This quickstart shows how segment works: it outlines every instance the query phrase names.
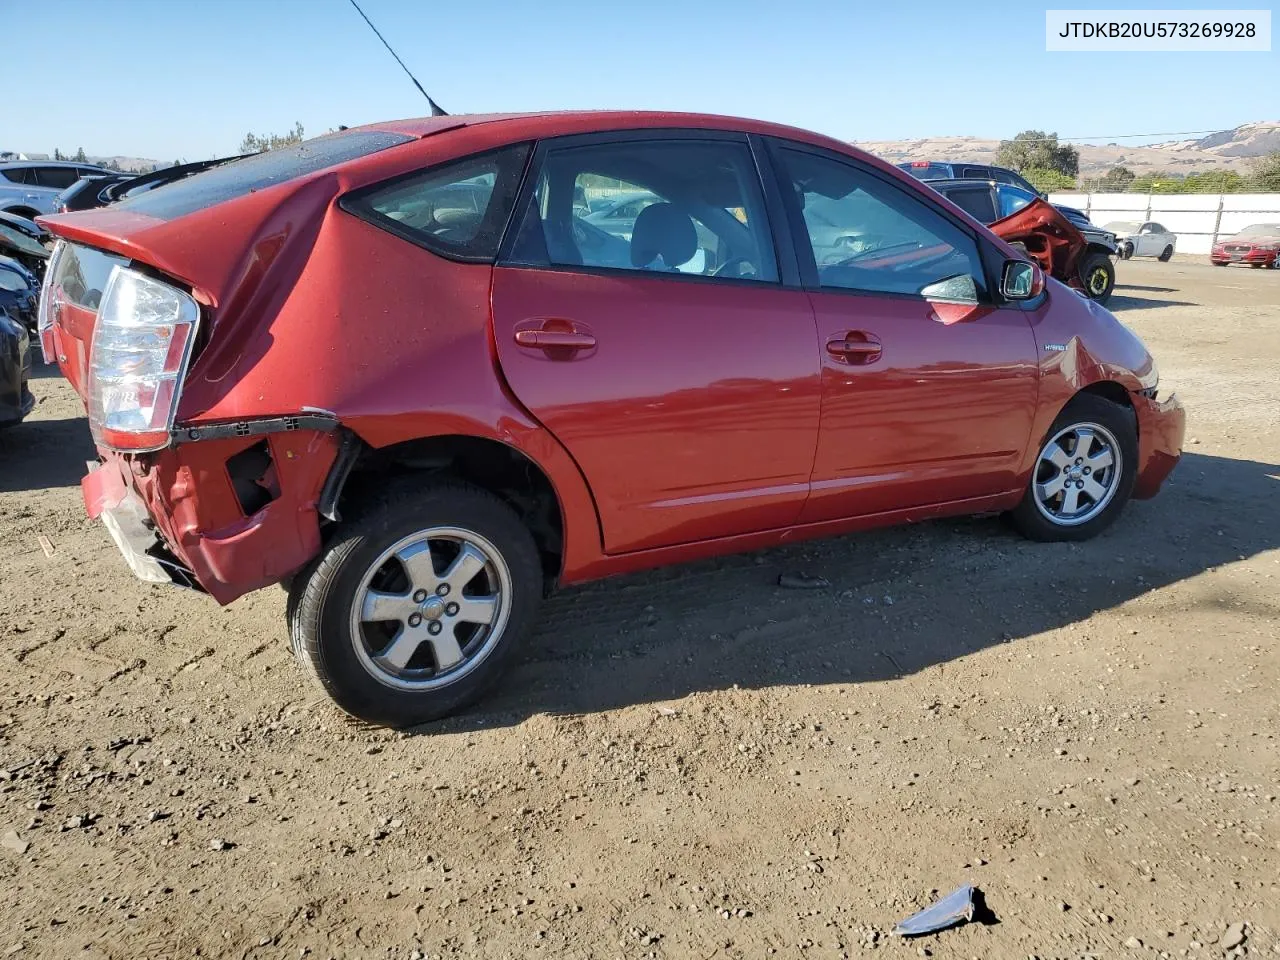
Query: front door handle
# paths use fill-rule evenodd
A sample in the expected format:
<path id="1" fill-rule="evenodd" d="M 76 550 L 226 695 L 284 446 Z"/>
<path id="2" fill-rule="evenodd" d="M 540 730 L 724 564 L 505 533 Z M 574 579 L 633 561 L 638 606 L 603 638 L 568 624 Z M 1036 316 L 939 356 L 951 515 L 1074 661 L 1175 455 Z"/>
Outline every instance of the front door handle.
<path id="1" fill-rule="evenodd" d="M 874 362 L 881 357 L 883 349 L 879 340 L 872 335 L 861 331 L 851 331 L 828 340 L 826 346 L 828 354 L 837 362 L 855 365 L 866 365 Z"/>
<path id="2" fill-rule="evenodd" d="M 545 329 L 525 329 L 515 332 L 515 342 L 521 346 L 544 349 L 588 349 L 596 346 L 596 339 L 590 334 L 578 331 L 549 330 Z"/>

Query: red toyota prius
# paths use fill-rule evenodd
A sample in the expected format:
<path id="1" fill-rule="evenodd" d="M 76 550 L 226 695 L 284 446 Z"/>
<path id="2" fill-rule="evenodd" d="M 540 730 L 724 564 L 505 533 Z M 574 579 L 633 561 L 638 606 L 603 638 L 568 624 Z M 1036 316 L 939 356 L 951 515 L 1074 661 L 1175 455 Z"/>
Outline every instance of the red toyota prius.
<path id="1" fill-rule="evenodd" d="M 949 202 L 897 169 L 836 140 L 784 126 L 702 115 L 602 112 L 429 118 L 359 127 L 234 162 L 104 209 L 43 219 L 59 238 L 41 299 L 41 345 L 83 397 L 99 456 L 82 483 L 85 502 L 142 580 L 191 586 L 223 604 L 275 582 L 289 588 L 288 624 L 296 657 L 350 714 L 397 727 L 443 717 L 474 701 L 501 672 L 552 586 L 799 539 L 950 515 L 1004 511 L 1029 538 L 1085 540 L 1110 525 L 1129 499 L 1154 496 L 1180 456 L 1185 414 L 1176 398 L 1162 398 L 1150 353 L 1112 314 L 1056 281 Z"/>

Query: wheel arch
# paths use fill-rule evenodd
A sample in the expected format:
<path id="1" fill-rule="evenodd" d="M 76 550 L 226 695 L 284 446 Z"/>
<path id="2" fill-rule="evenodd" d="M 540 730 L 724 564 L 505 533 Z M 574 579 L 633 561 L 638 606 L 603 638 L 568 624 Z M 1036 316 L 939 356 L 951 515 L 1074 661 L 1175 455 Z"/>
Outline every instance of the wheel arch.
<path id="1" fill-rule="evenodd" d="M 33 220 L 38 216 L 43 214 L 33 208 L 23 205 L 17 205 L 10 207 L 5 207 L 4 212 L 10 214 Z"/>
<path id="2" fill-rule="evenodd" d="M 336 520 L 362 502 L 378 497 L 389 485 L 411 482 L 414 477 L 457 479 L 493 493 L 513 508 L 529 528 L 538 546 L 548 586 L 558 580 L 580 552 L 598 550 L 600 541 L 594 506 L 581 478 L 566 473 L 565 465 L 549 466 L 524 445 L 481 433 L 452 432 L 410 437 L 376 447 L 350 430 L 353 450 L 345 464 L 340 456 L 321 508 Z M 591 506 L 591 517 L 583 516 L 583 493 Z"/>
<path id="3" fill-rule="evenodd" d="M 1083 394 L 1090 394 L 1100 397 L 1127 409 L 1132 413 L 1135 409 L 1130 391 L 1120 383 L 1114 380 L 1103 379 L 1088 384 L 1076 391 L 1060 408 L 1054 419 L 1077 397 Z"/>

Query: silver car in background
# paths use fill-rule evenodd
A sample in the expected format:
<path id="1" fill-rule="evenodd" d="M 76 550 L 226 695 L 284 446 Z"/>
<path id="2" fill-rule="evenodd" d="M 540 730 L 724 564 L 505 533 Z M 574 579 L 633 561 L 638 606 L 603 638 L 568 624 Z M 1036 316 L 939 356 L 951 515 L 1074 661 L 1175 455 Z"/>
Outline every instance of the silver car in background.
<path id="1" fill-rule="evenodd" d="M 0 160 L 0 212 L 10 213 L 30 219 L 38 215 L 55 213 L 54 203 L 59 193 L 83 177 L 110 174 L 107 169 L 90 164 L 68 161 Z"/>
<path id="2" fill-rule="evenodd" d="M 1115 235 L 1118 252 L 1123 260 L 1135 256 L 1151 256 L 1167 262 L 1173 256 L 1176 246 L 1176 235 L 1160 224 L 1152 221 L 1141 222 L 1133 221 L 1119 221 L 1106 224 L 1102 229 Z"/>

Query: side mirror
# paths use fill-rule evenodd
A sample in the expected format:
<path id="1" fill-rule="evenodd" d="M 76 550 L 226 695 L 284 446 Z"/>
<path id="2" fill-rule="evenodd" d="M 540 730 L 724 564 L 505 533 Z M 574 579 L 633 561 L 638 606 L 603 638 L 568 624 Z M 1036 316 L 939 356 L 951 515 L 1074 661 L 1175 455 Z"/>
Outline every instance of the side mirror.
<path id="1" fill-rule="evenodd" d="M 1043 273 L 1038 265 L 1028 260 L 1012 259 L 1006 261 L 1002 271 L 1001 294 L 1004 299 L 1011 301 L 1020 301 L 1032 299 L 1040 294 L 1045 286 Z"/>

